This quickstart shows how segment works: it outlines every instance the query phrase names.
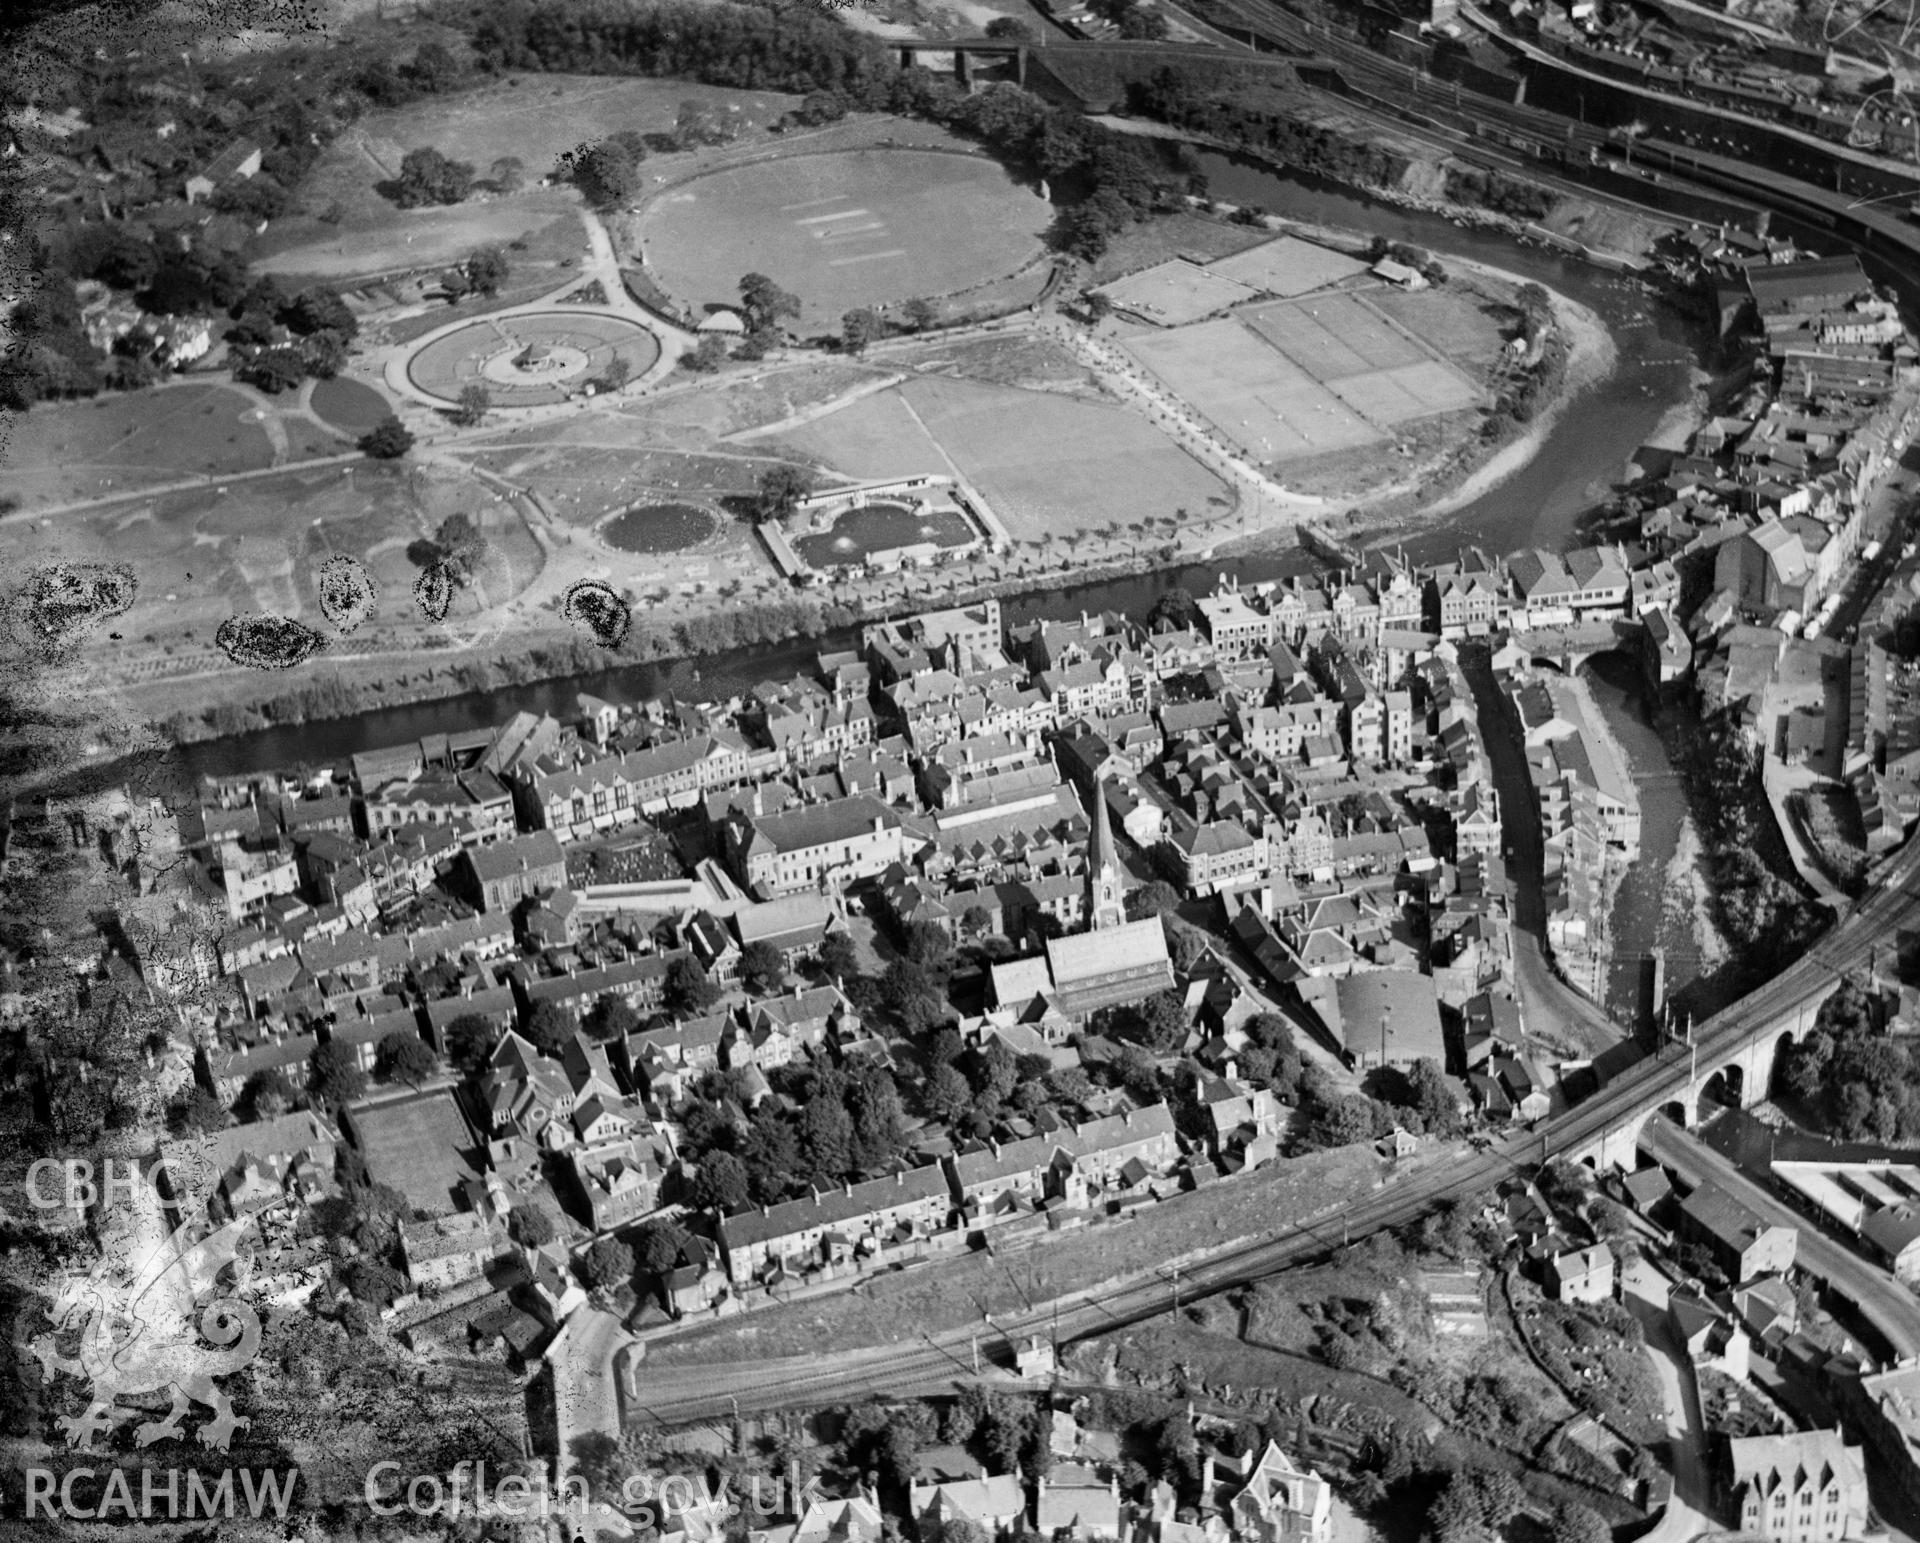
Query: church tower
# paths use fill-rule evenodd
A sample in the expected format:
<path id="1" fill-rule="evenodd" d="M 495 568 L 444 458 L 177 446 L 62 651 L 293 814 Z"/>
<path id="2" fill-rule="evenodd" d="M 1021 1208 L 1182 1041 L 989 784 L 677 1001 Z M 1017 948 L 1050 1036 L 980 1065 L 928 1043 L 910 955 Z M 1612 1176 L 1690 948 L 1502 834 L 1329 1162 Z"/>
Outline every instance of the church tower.
<path id="1" fill-rule="evenodd" d="M 1093 792 L 1092 833 L 1089 844 L 1086 913 L 1089 930 L 1098 931 L 1121 926 L 1127 921 L 1124 905 L 1124 871 L 1119 861 L 1111 830 L 1108 806 L 1103 784 L 1096 779 Z"/>

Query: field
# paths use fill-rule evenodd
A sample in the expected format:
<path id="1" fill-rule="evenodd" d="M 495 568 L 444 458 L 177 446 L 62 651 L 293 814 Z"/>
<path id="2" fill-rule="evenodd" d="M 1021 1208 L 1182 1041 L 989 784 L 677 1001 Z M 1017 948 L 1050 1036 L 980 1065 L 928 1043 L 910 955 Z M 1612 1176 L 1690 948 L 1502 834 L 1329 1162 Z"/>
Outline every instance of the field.
<path id="1" fill-rule="evenodd" d="M 1409 324 L 1391 320 L 1372 307 L 1373 296 L 1334 292 L 1243 307 L 1230 318 L 1128 337 L 1127 350 L 1209 421 L 1219 433 L 1270 465 L 1366 446 L 1392 437 L 1400 425 L 1478 405 L 1480 388 L 1409 330 Z M 1427 306 L 1412 317 L 1447 316 L 1459 330 L 1464 302 L 1455 296 L 1423 296 Z"/>
<path id="2" fill-rule="evenodd" d="M 856 479 L 868 479 L 956 468 L 981 491 L 1016 540 L 1036 541 L 1081 530 L 1171 515 L 1180 507 L 1199 508 L 1223 491 L 1221 482 L 1136 415 L 1116 407 L 1043 392 L 1017 390 L 948 379 L 920 378 L 896 389 L 870 396 L 782 436 L 785 443 Z"/>
<path id="3" fill-rule="evenodd" d="M 1457 279 L 1449 287 L 1455 291 L 1453 304 L 1435 303 L 1444 298 L 1429 292 L 1411 292 L 1387 288 L 1368 292 L 1367 303 L 1377 311 L 1415 332 L 1440 354 L 1469 369 L 1490 366 L 1503 352 L 1502 308 L 1484 300 L 1474 304 L 1472 292 Z"/>
<path id="4" fill-rule="evenodd" d="M 666 190 L 643 209 L 636 223 L 645 264 L 662 289 L 692 307 L 736 300 L 736 280 L 747 271 L 761 271 L 801 299 L 801 331 L 835 329 L 848 309 L 952 293 L 1014 270 L 1036 254 L 1053 209 L 986 157 L 936 152 L 875 149 L 789 157 L 726 168 Z"/>
<path id="5" fill-rule="evenodd" d="M 398 1188 L 416 1208 L 443 1215 L 455 1211 L 457 1186 L 478 1172 L 467 1156 L 476 1143 L 451 1091 L 443 1091 L 351 1111 L 350 1118 L 372 1179 Z"/>
<path id="6" fill-rule="evenodd" d="M 1367 272 L 1367 265 L 1358 259 L 1291 236 L 1284 236 L 1207 264 L 1211 272 L 1283 298 L 1306 293 Z"/>
<path id="7" fill-rule="evenodd" d="M 1256 296 L 1257 290 L 1187 261 L 1176 259 L 1143 270 L 1106 285 L 1099 291 L 1117 307 L 1159 326 L 1178 326 L 1196 321 Z"/>
<path id="8" fill-rule="evenodd" d="M 1166 332 L 1128 338 L 1127 349 L 1179 396 L 1196 408 L 1223 436 L 1270 462 L 1373 443 L 1383 437 L 1380 431 L 1236 320 L 1223 319 Z"/>
<path id="9" fill-rule="evenodd" d="M 671 129 L 680 102 L 694 100 L 724 111 L 734 107 L 744 130 L 762 126 L 795 105 L 796 98 L 661 80 L 540 75 L 517 79 L 370 115 L 333 143 L 296 191 L 297 209 L 275 223 L 253 252 L 260 271 L 338 278 L 447 264 L 482 244 L 506 244 L 542 229 L 559 213 L 573 218 L 580 202 L 570 190 L 537 188 L 563 151 L 621 130 L 660 132 Z M 473 164 L 482 180 L 504 156 L 522 160 L 527 186 L 513 195 L 477 194 L 465 204 L 444 209 L 398 210 L 375 186 L 395 175 L 406 151 L 428 146 Z M 701 152 L 655 157 L 676 167 L 696 165 Z"/>
<path id="10" fill-rule="evenodd" d="M 264 399 L 221 383 L 193 382 L 130 394 L 104 394 L 86 401 L 44 404 L 15 417 L 7 453 L 8 488 L 25 505 L 84 499 L 114 488 L 269 467 L 276 449 L 261 420 Z"/>
<path id="11" fill-rule="evenodd" d="M 499 408 L 552 404 L 568 399 L 585 381 L 602 373 L 616 356 L 627 361 L 630 379 L 637 380 L 659 359 L 659 343 L 642 326 L 619 317 L 558 311 L 496 319 L 480 318 L 423 347 L 408 360 L 407 373 L 415 386 L 452 403 L 469 383 L 482 385 Z M 544 351 L 548 367 L 520 365 L 524 350 Z"/>

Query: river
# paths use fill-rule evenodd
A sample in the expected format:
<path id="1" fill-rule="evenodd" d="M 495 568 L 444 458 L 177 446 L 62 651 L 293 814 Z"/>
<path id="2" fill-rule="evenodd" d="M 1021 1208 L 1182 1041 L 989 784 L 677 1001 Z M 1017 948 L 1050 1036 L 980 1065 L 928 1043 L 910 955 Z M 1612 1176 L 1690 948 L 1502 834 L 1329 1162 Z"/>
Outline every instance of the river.
<path id="1" fill-rule="evenodd" d="M 1681 889 L 1669 895 L 1670 870 L 1687 817 L 1687 804 L 1682 781 L 1668 759 L 1653 713 L 1691 713 L 1691 708 L 1674 703 L 1655 705 L 1638 661 L 1622 653 L 1598 655 L 1584 668 L 1589 688 L 1607 725 L 1625 755 L 1640 803 L 1641 833 L 1638 857 L 1619 886 L 1609 921 L 1613 951 L 1606 1006 L 1623 1022 L 1634 1023 L 1639 1007 L 1643 963 L 1656 945 L 1666 950 L 1665 987 L 1670 996 L 1702 973 L 1689 900 Z"/>
<path id="2" fill-rule="evenodd" d="M 1216 196 L 1307 222 L 1377 233 L 1497 266 L 1552 287 L 1597 312 L 1619 342 L 1620 366 L 1611 379 L 1583 394 L 1576 409 L 1560 415 L 1540 452 L 1524 469 L 1429 530 L 1407 532 L 1405 550 L 1418 561 L 1450 557 L 1469 544 L 1497 553 L 1531 545 L 1557 549 L 1567 544 L 1582 513 L 1604 497 L 1668 408 L 1685 398 L 1700 346 L 1688 322 L 1615 275 L 1498 234 L 1456 227 L 1442 218 L 1373 201 L 1319 180 L 1283 175 L 1245 158 L 1200 151 L 1198 157 Z M 582 690 L 621 701 L 662 693 L 719 697 L 741 692 L 759 680 L 791 676 L 823 648 L 849 645 L 844 635 L 666 663 L 628 666 L 587 676 L 374 711 L 348 718 L 275 728 L 179 748 L 177 767 L 189 779 L 291 766 L 338 765 L 357 752 L 498 722 L 516 710 L 567 713 Z M 1174 583 L 1205 591 L 1227 562 L 1180 567 L 1012 598 L 1003 609 L 1012 621 L 1113 609 L 1141 616 L 1160 592 Z M 1299 573 L 1313 566 L 1296 547 L 1233 558 L 1230 569 L 1251 582 Z"/>

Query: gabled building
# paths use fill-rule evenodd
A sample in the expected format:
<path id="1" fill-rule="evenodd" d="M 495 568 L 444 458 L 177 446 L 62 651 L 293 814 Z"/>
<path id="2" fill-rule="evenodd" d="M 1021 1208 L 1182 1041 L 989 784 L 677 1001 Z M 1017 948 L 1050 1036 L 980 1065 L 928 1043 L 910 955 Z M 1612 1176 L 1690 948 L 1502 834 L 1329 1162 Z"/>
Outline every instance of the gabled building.
<path id="1" fill-rule="evenodd" d="M 1248 1474 L 1246 1484 L 1231 1500 L 1229 1513 L 1237 1537 L 1255 1543 L 1327 1543 L 1331 1533 L 1331 1486 L 1320 1475 L 1296 1465 L 1276 1444 L 1270 1441 Z"/>
<path id="2" fill-rule="evenodd" d="M 1837 1430 L 1814 1430 L 1781 1435 L 1734 1438 L 1726 1442 L 1717 1465 L 1716 1486 L 1724 1523 L 1745 1535 L 1763 1537 L 1779 1543 L 1834 1543 L 1864 1535 L 1868 1520 L 1868 1493 L 1861 1447 L 1847 1445 Z"/>

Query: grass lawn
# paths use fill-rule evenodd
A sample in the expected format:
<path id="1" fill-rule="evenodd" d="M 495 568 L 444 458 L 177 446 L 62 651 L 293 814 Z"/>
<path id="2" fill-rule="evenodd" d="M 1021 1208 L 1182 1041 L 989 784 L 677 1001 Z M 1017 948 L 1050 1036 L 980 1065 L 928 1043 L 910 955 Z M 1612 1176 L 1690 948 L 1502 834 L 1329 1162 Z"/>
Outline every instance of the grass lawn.
<path id="1" fill-rule="evenodd" d="M 981 1252 L 945 1257 L 911 1271 L 874 1278 L 857 1296 L 843 1293 L 755 1312 L 649 1347 L 649 1360 L 669 1364 L 702 1364 L 751 1357 L 776 1357 L 883 1345 L 980 1322 L 982 1312 L 1009 1313 L 1205 1248 L 1284 1229 L 1337 1194 L 1364 1194 L 1378 1174 L 1382 1163 L 1369 1149 L 1354 1147 L 1270 1165 L 1252 1176 L 1141 1209 L 1130 1222 L 1111 1222 L 1047 1238 L 1027 1251 L 997 1258 Z"/>
<path id="2" fill-rule="evenodd" d="M 701 503 L 755 489 L 763 465 L 755 461 L 635 447 L 628 443 L 625 419 L 610 422 L 592 416 L 559 432 L 547 425 L 467 453 L 475 464 L 537 492 L 557 519 L 584 525 L 637 502 L 672 502 L 689 497 Z M 751 544 L 743 525 L 735 527 L 742 544 Z"/>
<path id="3" fill-rule="evenodd" d="M 978 487 L 1018 541 L 1173 515 L 1178 508 L 1199 509 L 1226 490 L 1221 482 L 1136 414 L 1117 406 L 1076 399 L 1053 392 L 1028 391 L 922 376 L 893 391 L 872 396 L 783 436 L 786 442 L 855 478 L 872 478 L 948 469 L 948 459 Z"/>
<path id="4" fill-rule="evenodd" d="M 1392 319 L 1426 341 L 1436 351 L 1469 371 L 1490 365 L 1504 350 L 1504 330 L 1512 325 L 1512 312 L 1479 288 L 1481 280 L 1464 281 L 1457 278 L 1440 288 L 1415 293 L 1388 288 L 1368 291 L 1365 304 Z"/>
<path id="5" fill-rule="evenodd" d="M 532 190 L 510 196 L 446 207 L 401 210 L 381 199 L 357 216 L 331 225 L 314 221 L 286 222 L 290 229 L 275 229 L 285 242 L 251 260 L 256 271 L 284 275 L 292 279 L 346 283 L 356 278 L 420 269 L 439 269 L 468 257 L 477 247 L 510 247 L 514 241 L 532 238 L 565 215 L 577 220 L 577 195 L 564 190 Z"/>
<path id="6" fill-rule="evenodd" d="M 87 400 L 44 404 L 14 418 L 6 457 L 9 487 L 26 504 L 83 499 L 134 484 L 263 468 L 272 464 L 272 442 L 253 416 L 259 407 L 252 396 L 212 381 L 174 384 L 135 393 L 105 393 Z"/>
<path id="7" fill-rule="evenodd" d="M 356 435 L 370 429 L 393 413 L 393 407 L 380 391 L 362 382 L 343 377 L 315 382 L 309 402 L 316 415 L 343 432 Z"/>
<path id="8" fill-rule="evenodd" d="M 727 168 L 667 189 L 642 209 L 636 228 L 647 269 L 664 290 L 689 306 L 733 301 L 746 260 L 799 298 L 801 331 L 835 330 L 849 308 L 951 294 L 1010 272 L 1035 255 L 1053 207 L 983 156 L 880 149 L 797 155 Z"/>
<path id="9" fill-rule="evenodd" d="M 348 1115 L 372 1179 L 400 1190 L 415 1207 L 441 1215 L 455 1211 L 457 1186 L 479 1172 L 473 1158 L 475 1139 L 450 1089 L 352 1110 Z"/>

